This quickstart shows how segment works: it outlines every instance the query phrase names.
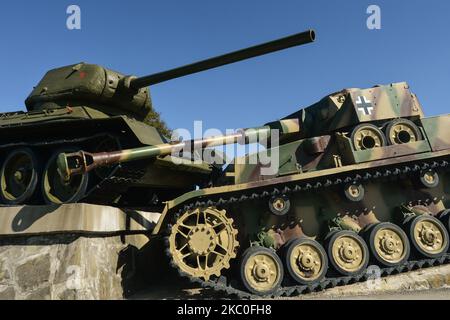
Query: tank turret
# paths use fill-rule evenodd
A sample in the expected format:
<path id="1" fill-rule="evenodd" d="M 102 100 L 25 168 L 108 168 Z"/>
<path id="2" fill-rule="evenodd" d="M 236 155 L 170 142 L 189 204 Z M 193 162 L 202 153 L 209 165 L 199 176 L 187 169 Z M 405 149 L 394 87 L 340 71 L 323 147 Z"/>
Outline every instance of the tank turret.
<path id="1" fill-rule="evenodd" d="M 82 106 L 90 107 L 110 115 L 126 115 L 143 121 L 153 110 L 149 91 L 147 87 L 153 85 L 177 78 L 211 69 L 285 49 L 292 47 L 309 43 L 315 40 L 314 30 L 310 30 L 273 41 L 229 53 L 173 69 L 142 77 L 128 76 L 96 65 L 84 63 L 62 67 L 49 71 L 35 88 L 26 100 L 26 107 L 30 111 Z"/>
<path id="2" fill-rule="evenodd" d="M 131 116 L 142 121 L 151 110 L 152 106 L 148 88 L 130 89 L 125 86 L 127 78 L 125 75 L 107 69 L 97 65 L 82 63 L 63 67 L 49 71 L 34 89 L 25 102 L 28 111 L 84 106 L 88 106 L 106 113 L 110 115 L 117 115 L 122 114 Z"/>
<path id="3" fill-rule="evenodd" d="M 372 88 L 365 89 L 353 88 L 343 90 L 329 95 L 318 102 L 306 108 L 300 110 L 286 117 L 286 119 L 297 118 L 302 125 L 302 137 L 307 137 L 323 135 L 332 132 L 347 129 L 365 123 L 381 123 L 388 120 L 398 118 L 404 118 L 414 121 L 418 120 L 424 116 L 421 106 L 416 96 L 411 92 L 407 83 L 402 82 L 385 85 L 378 85 Z"/>

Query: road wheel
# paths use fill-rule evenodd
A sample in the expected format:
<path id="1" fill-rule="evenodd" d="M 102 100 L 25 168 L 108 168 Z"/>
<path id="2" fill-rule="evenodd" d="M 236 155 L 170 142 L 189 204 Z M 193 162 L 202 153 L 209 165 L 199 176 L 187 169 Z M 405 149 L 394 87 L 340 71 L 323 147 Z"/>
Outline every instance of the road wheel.
<path id="1" fill-rule="evenodd" d="M 38 183 L 38 178 L 39 164 L 36 156 L 32 150 L 28 148 L 20 148 L 9 153 L 2 166 L 0 176 L 1 181 L 0 196 L 3 203 L 9 205 L 18 205 L 25 204 L 35 193 Z"/>
<path id="2" fill-rule="evenodd" d="M 387 267 L 394 267 L 403 264 L 408 260 L 410 253 L 410 245 L 406 234 L 401 228 L 394 224 L 387 222 L 379 223 L 367 229 L 368 235 L 366 241 L 368 245 L 371 255 L 376 262 L 381 265 Z"/>
<path id="3" fill-rule="evenodd" d="M 414 217 L 406 225 L 408 235 L 415 252 L 421 257 L 430 258 L 437 258 L 443 255 L 447 252 L 449 245 L 449 236 L 447 231 L 441 221 L 432 216 L 426 215 L 422 215 Z"/>
<path id="4" fill-rule="evenodd" d="M 346 276 L 351 276 L 358 275 L 366 269 L 369 262 L 369 250 L 364 240 L 356 233 L 352 231 L 344 230 L 333 233 L 327 240 L 327 244 L 326 246 L 329 260 L 334 270 L 335 270 L 340 274 Z"/>
<path id="5" fill-rule="evenodd" d="M 269 295 L 278 290 L 283 280 L 284 274 L 282 263 L 280 259 L 274 250 L 258 246 L 254 246 L 247 249 L 244 253 L 241 261 L 240 276 L 245 288 L 251 293 L 264 296 L 265 295 Z"/>
<path id="6" fill-rule="evenodd" d="M 387 138 L 388 145 L 394 145 L 410 143 L 415 142 L 422 140 L 422 135 L 419 129 L 412 121 L 405 119 L 397 119 L 388 123 L 385 129 L 385 133 Z"/>
<path id="7" fill-rule="evenodd" d="M 290 276 L 298 283 L 304 285 L 312 284 L 320 282 L 325 276 L 328 270 L 328 259 L 324 249 L 316 240 L 303 237 L 302 238 L 294 239 L 290 241 L 285 245 L 284 260 L 286 268 Z"/>
<path id="8" fill-rule="evenodd" d="M 42 177 L 42 189 L 44 200 L 49 204 L 56 204 L 75 203 L 82 199 L 86 195 L 89 179 L 89 173 L 74 175 L 68 180 L 63 179 L 59 173 L 56 161 L 59 154 L 65 153 L 75 152 L 80 149 L 68 147 L 70 148 L 64 148 L 57 151 L 51 156 L 46 165 Z"/>
<path id="9" fill-rule="evenodd" d="M 355 127 L 351 135 L 351 139 L 353 146 L 356 151 L 367 150 L 374 149 L 372 148 L 382 147 L 386 145 L 386 140 L 385 136 L 381 130 L 377 126 L 370 124 L 362 124 L 356 127 Z"/>

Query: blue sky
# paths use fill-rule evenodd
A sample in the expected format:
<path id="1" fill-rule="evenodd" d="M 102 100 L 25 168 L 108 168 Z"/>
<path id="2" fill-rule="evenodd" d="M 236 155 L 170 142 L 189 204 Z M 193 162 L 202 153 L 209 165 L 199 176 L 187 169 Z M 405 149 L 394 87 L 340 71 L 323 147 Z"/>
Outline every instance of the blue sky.
<path id="1" fill-rule="evenodd" d="M 134 0 L 124 1 L 44 0 L 38 1 L 17 0 L 2 2 L 0 13 L 0 64 L 3 72 L 0 81 L 0 111 L 23 110 L 24 100 L 47 69 L 83 61 L 100 64 L 127 74 L 145 75 L 312 28 L 317 31 L 317 43 L 296 48 L 164 83 L 152 87 L 153 104 L 171 128 L 192 128 L 194 120 L 203 120 L 206 127 L 222 129 L 257 126 L 282 117 L 314 102 L 328 94 L 347 87 L 370 87 L 376 84 L 407 81 L 418 96 L 428 116 L 448 113 L 448 96 L 450 81 L 450 1 L 424 1 L 299 1 L 236 0 L 146 1 Z M 80 5 L 82 12 L 82 31 L 69 31 L 66 27 L 66 8 L 71 4 Z M 366 29 L 366 9 L 371 4 L 380 5 L 382 12 L 382 29 L 374 31 Z"/>

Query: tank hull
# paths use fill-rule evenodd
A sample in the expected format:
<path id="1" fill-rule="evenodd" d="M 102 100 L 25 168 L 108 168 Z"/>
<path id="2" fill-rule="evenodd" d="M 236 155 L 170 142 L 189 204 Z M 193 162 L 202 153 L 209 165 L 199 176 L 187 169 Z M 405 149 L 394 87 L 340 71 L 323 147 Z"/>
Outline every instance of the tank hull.
<path id="1" fill-rule="evenodd" d="M 132 148 L 155 145 L 166 142 L 165 138 L 154 128 L 134 119 L 123 116 L 108 116 L 94 109 L 83 107 L 70 108 L 41 111 L 11 113 L 0 115 L 0 156 L 4 161 L 13 151 L 25 149 L 31 150 L 37 160 L 37 187 L 32 196 L 24 203 L 39 205 L 46 202 L 42 195 L 43 172 L 52 155 L 60 151 L 68 150 L 115 151 L 124 148 Z M 105 204 L 120 203 L 124 206 L 132 206 L 141 207 L 153 205 L 156 196 L 162 202 L 193 189 L 195 185 L 207 180 L 210 170 L 207 166 L 188 164 L 175 165 L 170 161 L 170 157 L 156 159 L 111 167 L 92 174 L 84 195 L 72 202 L 86 202 L 96 204 Z"/>
<path id="2" fill-rule="evenodd" d="M 168 254 L 173 266 L 183 275 L 208 287 L 243 297 L 293 295 L 366 279 L 375 267 L 382 275 L 450 262 L 448 251 L 450 224 L 448 219 L 450 204 L 449 173 L 450 157 L 450 142 L 445 138 L 450 124 L 449 114 L 444 116 L 422 119 L 423 139 L 409 144 L 392 145 L 370 150 L 350 150 L 344 145 L 334 144 L 331 153 L 343 157 L 341 162 L 329 162 L 325 152 L 317 155 L 315 166 L 301 172 L 281 171 L 277 176 L 265 177 L 260 174 L 258 165 L 235 167 L 234 179 L 241 182 L 190 192 L 167 203 L 161 219 L 153 232 L 157 235 L 167 234 Z M 212 252 L 202 251 L 190 239 L 203 236 L 190 217 L 192 215 L 200 217 L 196 225 L 210 227 L 220 234 Z M 283 280 L 263 276 L 268 271 Z M 196 261 L 191 259 L 191 254 L 198 257 Z M 215 227 L 224 224 L 226 228 Z M 302 145 L 297 142 L 296 149 Z"/>

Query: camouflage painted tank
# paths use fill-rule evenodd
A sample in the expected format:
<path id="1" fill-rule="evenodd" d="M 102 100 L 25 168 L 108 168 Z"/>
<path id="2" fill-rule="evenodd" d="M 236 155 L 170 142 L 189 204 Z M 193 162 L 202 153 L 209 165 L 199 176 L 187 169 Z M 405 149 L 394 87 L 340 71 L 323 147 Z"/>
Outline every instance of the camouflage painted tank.
<path id="1" fill-rule="evenodd" d="M 119 205 L 123 207 L 151 207 L 208 183 L 214 168 L 204 163 L 195 164 L 185 163 L 174 165 L 169 156 L 156 158 L 152 160 L 99 169 L 89 174 L 81 175 L 62 181 L 56 171 L 56 158 L 59 153 L 84 149 L 93 152 L 110 151 L 169 143 L 166 136 L 169 132 L 152 107 L 148 86 L 179 77 L 314 41 L 314 31 L 302 33 L 167 71 L 140 78 L 123 75 L 96 65 L 82 63 L 51 70 L 44 77 L 26 100 L 27 112 L 16 112 L 0 114 L 0 151 L 1 161 L 0 184 L 0 204 L 7 205 L 34 204 L 58 204 L 82 201 L 97 204 Z"/>
<path id="2" fill-rule="evenodd" d="M 112 153 L 93 154 L 82 152 L 59 155 L 60 174 L 66 178 L 106 165 L 179 153 L 186 146 L 206 147 L 238 142 L 251 142 L 253 138 L 279 131 L 279 139 L 273 139 L 268 145 L 268 153 L 275 156 L 270 164 L 250 163 L 251 155 L 237 159 L 225 169 L 215 186 L 187 193 L 167 203 L 161 219 L 152 234 L 166 238 L 167 250 L 171 263 L 181 274 L 208 287 L 239 295 L 292 295 L 368 279 L 368 264 L 376 265 L 374 274 L 385 275 L 449 262 L 450 200 L 449 177 L 450 149 L 450 115 L 425 118 L 419 101 L 405 82 L 365 89 L 349 89 L 329 95 L 317 103 L 280 120 L 259 128 L 243 130 L 233 135 Z M 274 163 L 277 169 L 271 174 L 262 171 Z"/>

